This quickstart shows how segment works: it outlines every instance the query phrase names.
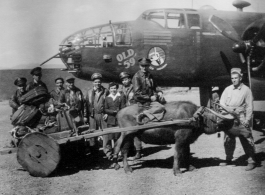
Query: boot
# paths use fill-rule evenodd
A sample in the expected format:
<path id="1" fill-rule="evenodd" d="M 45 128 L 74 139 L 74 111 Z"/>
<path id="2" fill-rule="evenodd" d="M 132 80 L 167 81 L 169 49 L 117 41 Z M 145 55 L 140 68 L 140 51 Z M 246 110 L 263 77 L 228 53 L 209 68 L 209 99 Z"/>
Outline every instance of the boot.
<path id="1" fill-rule="evenodd" d="M 232 160 L 225 160 L 225 161 L 220 163 L 219 166 L 226 166 L 231 165 L 236 166 Z"/>
<path id="2" fill-rule="evenodd" d="M 256 166 L 256 164 L 254 163 L 248 163 L 247 167 L 244 169 L 247 171 L 253 170 Z"/>

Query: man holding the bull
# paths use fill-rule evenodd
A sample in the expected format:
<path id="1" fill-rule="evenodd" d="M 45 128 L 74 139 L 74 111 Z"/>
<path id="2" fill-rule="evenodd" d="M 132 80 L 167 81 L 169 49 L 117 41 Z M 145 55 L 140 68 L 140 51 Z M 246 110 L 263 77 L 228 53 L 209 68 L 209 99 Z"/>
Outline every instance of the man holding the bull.
<path id="1" fill-rule="evenodd" d="M 248 164 L 245 170 L 248 171 L 253 169 L 256 167 L 255 154 L 255 147 L 250 126 L 250 122 L 252 117 L 253 107 L 253 98 L 251 90 L 247 86 L 242 83 L 242 74 L 240 68 L 231 68 L 231 75 L 232 85 L 228 86 L 224 91 L 220 99 L 220 103 L 227 111 L 235 116 L 234 126 L 230 129 L 224 129 L 225 134 L 224 139 L 224 144 L 226 156 L 226 161 L 219 165 L 224 166 L 234 163 L 232 161 L 236 142 L 235 138 L 238 136 L 245 152 L 248 156 Z"/>

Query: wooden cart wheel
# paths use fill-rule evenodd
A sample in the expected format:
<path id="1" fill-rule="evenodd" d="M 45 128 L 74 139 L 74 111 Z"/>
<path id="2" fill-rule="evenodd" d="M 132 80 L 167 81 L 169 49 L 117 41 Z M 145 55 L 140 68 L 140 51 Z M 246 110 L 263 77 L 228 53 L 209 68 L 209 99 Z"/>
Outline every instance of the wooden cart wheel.
<path id="1" fill-rule="evenodd" d="M 55 140 L 48 136 L 44 134 L 38 132 L 34 132 L 27 135 L 22 139 L 18 147 L 17 155 L 17 159 L 20 165 L 26 170 L 33 176 L 41 177 L 45 177 L 47 176 L 55 170 L 59 163 L 61 158 L 60 150 L 60 146 L 59 145 Z"/>

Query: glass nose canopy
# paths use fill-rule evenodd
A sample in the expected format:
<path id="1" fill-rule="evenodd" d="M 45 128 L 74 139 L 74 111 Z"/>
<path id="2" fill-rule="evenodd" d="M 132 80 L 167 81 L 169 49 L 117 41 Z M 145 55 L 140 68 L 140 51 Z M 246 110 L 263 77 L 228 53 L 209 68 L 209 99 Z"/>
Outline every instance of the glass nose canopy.
<path id="1" fill-rule="evenodd" d="M 69 48 L 76 50 L 82 47 L 90 47 L 94 48 L 103 47 L 110 47 L 124 45 L 131 45 L 132 43 L 131 30 L 130 26 L 126 23 L 120 23 L 116 24 L 110 24 L 84 29 L 73 34 L 69 36 L 62 41 L 60 50 L 65 51 L 69 50 Z"/>

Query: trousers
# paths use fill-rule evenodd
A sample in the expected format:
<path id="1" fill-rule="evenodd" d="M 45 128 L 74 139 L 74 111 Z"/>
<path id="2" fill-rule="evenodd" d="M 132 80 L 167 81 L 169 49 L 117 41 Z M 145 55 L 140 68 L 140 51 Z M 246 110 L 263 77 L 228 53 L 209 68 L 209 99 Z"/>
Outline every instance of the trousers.
<path id="1" fill-rule="evenodd" d="M 250 127 L 245 127 L 245 126 L 241 124 L 245 117 L 242 115 L 237 119 L 235 119 L 233 127 L 231 129 L 223 131 L 225 132 L 224 139 L 224 145 L 226 156 L 226 160 L 232 160 L 235 149 L 236 143 L 236 137 L 238 137 L 241 143 L 244 150 L 244 151 L 248 157 L 248 163 L 254 163 L 256 162 L 255 157 L 255 146 L 254 141 Z"/>
<path id="2" fill-rule="evenodd" d="M 149 107 L 148 109 L 143 111 L 144 114 L 152 121 L 159 121 L 163 118 L 165 111 L 165 107 L 161 104 L 160 103 L 155 101 L 156 102 L 151 102 Z"/>

